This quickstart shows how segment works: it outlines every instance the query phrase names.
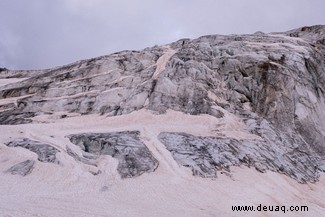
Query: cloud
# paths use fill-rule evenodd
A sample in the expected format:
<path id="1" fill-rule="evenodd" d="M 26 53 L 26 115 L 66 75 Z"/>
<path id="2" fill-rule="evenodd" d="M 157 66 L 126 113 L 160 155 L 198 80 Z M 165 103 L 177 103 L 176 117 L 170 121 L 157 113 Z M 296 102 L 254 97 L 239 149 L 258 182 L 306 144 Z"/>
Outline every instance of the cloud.
<path id="1" fill-rule="evenodd" d="M 306 25 L 325 24 L 325 18 L 321 9 L 325 8 L 325 0 L 274 0 L 270 1 L 264 0 L 179 0 L 175 1 L 169 0 L 76 0 L 2 0 L 0 4 L 1 11 L 0 16 L 0 66 L 16 69 L 33 69 L 46 68 L 69 63 L 78 60 L 107 54 L 126 49 L 140 49 L 158 44 L 168 43 L 183 38 L 193 38 L 209 34 L 252 33 L 260 30 L 265 32 L 282 31 Z"/>

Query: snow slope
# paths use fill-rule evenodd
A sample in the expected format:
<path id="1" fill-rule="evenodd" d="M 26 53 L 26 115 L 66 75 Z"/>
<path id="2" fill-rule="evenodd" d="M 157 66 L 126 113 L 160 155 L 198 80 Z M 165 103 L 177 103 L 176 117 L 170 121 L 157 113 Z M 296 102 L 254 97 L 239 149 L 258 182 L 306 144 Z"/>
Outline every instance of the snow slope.
<path id="1" fill-rule="evenodd" d="M 193 176 L 190 170 L 177 164 L 164 146 L 156 139 L 159 133 L 167 130 L 171 132 L 184 132 L 202 136 L 209 136 L 224 133 L 233 138 L 252 137 L 235 117 L 229 117 L 221 124 L 216 124 L 216 118 L 206 115 L 193 116 L 173 111 L 163 115 L 155 115 L 150 112 L 141 110 L 127 115 L 112 117 L 106 117 L 95 115 L 79 116 L 56 120 L 49 116 L 38 117 L 40 121 L 49 123 L 30 124 L 11 126 L 0 126 L 0 171 L 4 171 L 14 164 L 30 158 L 36 159 L 37 155 L 22 148 L 9 148 L 3 144 L 14 138 L 28 138 L 45 142 L 62 151 L 56 155 L 61 164 L 55 164 L 36 162 L 34 170 L 27 176 L 11 175 L 0 172 L 0 216 L 24 217 L 29 216 L 44 216 L 48 217 L 69 216 L 169 216 L 283 216 L 283 212 L 258 212 L 250 213 L 232 212 L 231 205 L 279 205 L 283 206 L 298 205 L 309 205 L 309 212 L 287 212 L 285 216 L 321 216 L 325 211 L 325 202 L 323 196 L 325 192 L 325 179 L 322 174 L 320 181 L 315 184 L 300 184 L 287 176 L 271 172 L 261 173 L 252 168 L 242 167 L 231 167 L 231 174 L 219 173 L 217 179 L 205 179 Z M 142 139 L 159 162 L 159 166 L 155 172 L 130 179 L 121 179 L 116 170 L 117 160 L 109 156 L 102 156 L 97 160 L 98 168 L 78 162 L 64 152 L 67 145 L 78 153 L 79 149 L 72 145 L 65 135 L 88 132 L 113 132 L 139 129 Z M 92 175 L 99 169 L 104 172 L 98 175 Z"/>

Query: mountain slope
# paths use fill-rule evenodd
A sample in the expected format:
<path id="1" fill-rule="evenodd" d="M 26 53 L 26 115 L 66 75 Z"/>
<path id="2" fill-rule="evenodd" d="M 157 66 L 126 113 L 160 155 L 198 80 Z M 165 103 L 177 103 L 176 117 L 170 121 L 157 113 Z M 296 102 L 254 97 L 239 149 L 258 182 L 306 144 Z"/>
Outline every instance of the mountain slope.
<path id="1" fill-rule="evenodd" d="M 324 114 L 325 26 L 311 26 L 297 29 L 282 33 L 257 33 L 250 35 L 211 35 L 192 40 L 185 39 L 163 46 L 157 46 L 139 51 L 124 51 L 51 69 L 34 71 L 0 71 L 0 152 L 4 160 L 1 166 L 3 183 L 7 185 L 17 178 L 20 186 L 41 181 L 44 192 L 64 192 L 67 186 L 75 185 L 71 192 L 81 191 L 94 195 L 101 194 L 111 187 L 125 189 L 132 197 L 145 191 L 145 187 L 138 192 L 129 187 L 143 182 L 149 189 L 164 185 L 158 180 L 164 180 L 176 189 L 179 183 L 185 187 L 178 192 L 188 195 L 191 187 L 198 185 L 208 186 L 220 193 L 220 188 L 213 183 L 229 188 L 242 182 L 241 187 L 246 189 L 253 183 L 246 179 L 245 172 L 270 184 L 254 191 L 263 202 L 268 202 L 267 192 L 275 188 L 288 188 L 281 193 L 275 190 L 276 197 L 275 201 L 283 203 L 283 194 L 288 193 L 287 201 L 316 202 L 313 213 L 317 215 L 324 211 L 325 203 L 319 196 L 321 190 L 317 193 L 309 192 L 302 196 L 288 186 L 301 186 L 296 182 L 305 183 L 315 182 L 318 190 L 325 182 L 319 177 L 325 170 L 325 118 Z M 209 201 L 203 206 L 207 211 L 191 210 L 198 215 L 205 216 L 213 215 L 215 209 L 230 215 L 230 208 L 226 211 Z M 159 190 L 150 190 L 150 197 L 166 200 L 166 192 Z M 182 210 L 190 204 L 200 204 L 196 199 L 174 207 L 182 216 Z M 150 212 L 140 211 L 130 202 L 131 210 L 138 210 L 137 216 L 149 216 Z M 228 200 L 243 203 L 243 197 L 231 200 L 236 193 L 229 190 Z M 10 213 L 10 206 L 0 206 L 0 210 Z M 244 191 L 254 204 L 259 203 L 248 192 Z M 118 196 L 105 196 L 118 203 Z M 236 173 L 241 174 L 233 185 L 232 180 Z M 201 196 L 202 192 L 193 193 L 193 197 Z M 91 190 L 84 190 L 89 185 L 95 187 Z M 103 211 L 93 212 L 99 217 Z M 116 212 L 116 217 L 127 214 Z M 245 167 L 254 167 L 257 172 Z M 25 206 L 29 214 L 34 213 Z M 49 187 L 46 183 L 51 183 L 54 187 Z M 52 171 L 58 178 L 52 177 Z M 159 216 L 164 216 L 162 209 Z"/>

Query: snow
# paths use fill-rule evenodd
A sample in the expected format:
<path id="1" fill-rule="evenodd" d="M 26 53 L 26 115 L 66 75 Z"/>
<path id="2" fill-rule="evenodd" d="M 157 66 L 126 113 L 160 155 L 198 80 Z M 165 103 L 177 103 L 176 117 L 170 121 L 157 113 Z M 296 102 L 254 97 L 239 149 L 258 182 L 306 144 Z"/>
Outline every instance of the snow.
<path id="1" fill-rule="evenodd" d="M 22 80 L 26 80 L 26 78 L 7 78 L 5 79 L 0 79 L 0 87 L 3 86 L 7 85 L 8 84 L 19 82 L 24 81 Z"/>
<path id="2" fill-rule="evenodd" d="M 169 47 L 167 47 L 165 52 L 157 61 L 156 66 L 157 66 L 156 70 L 153 75 L 152 79 L 156 80 L 161 72 L 164 71 L 167 63 L 170 59 L 177 51 L 174 50 Z"/>
<path id="3" fill-rule="evenodd" d="M 233 138 L 251 138 L 255 136 L 249 134 L 241 120 L 225 112 L 224 118 L 217 118 L 207 115 L 194 116 L 174 111 L 170 111 L 162 115 L 156 115 L 144 109 L 127 115 L 111 117 L 92 115 L 78 116 L 55 120 L 46 115 L 36 117 L 37 121 L 49 122 L 45 124 L 29 124 L 13 126 L 0 126 L 0 216 L 24 217 L 35 216 L 49 217 L 66 216 L 105 216 L 122 217 L 129 216 L 138 217 L 155 216 L 159 217 L 172 216 L 184 217 L 238 216 L 284 216 L 283 213 L 261 212 L 232 212 L 231 205 L 305 205 L 309 206 L 309 212 L 287 212 L 285 216 L 322 216 L 325 211 L 325 176 L 322 174 L 320 181 L 315 184 L 300 184 L 286 176 L 272 172 L 260 173 L 253 169 L 245 167 L 233 167 L 231 175 L 218 173 L 218 179 L 206 179 L 192 176 L 190 169 L 179 166 L 173 159 L 170 152 L 158 141 L 157 136 L 160 132 L 184 132 L 201 136 L 214 136 L 220 133 Z M 117 160 L 109 156 L 102 156 L 97 160 L 98 168 L 78 162 L 65 153 L 66 145 L 78 153 L 79 149 L 71 143 L 65 136 L 71 134 L 87 132 L 112 132 L 138 129 L 141 133 L 141 138 L 159 162 L 159 166 L 155 172 L 142 175 L 136 178 L 122 180 L 116 170 Z M 58 148 L 61 152 L 56 155 L 61 164 L 36 162 L 32 173 L 24 177 L 3 173 L 14 164 L 29 159 L 37 159 L 36 154 L 21 148 L 9 148 L 3 144 L 17 138 L 27 138 L 44 142 Z M 94 176 L 89 171 L 103 170 L 101 174 Z"/>

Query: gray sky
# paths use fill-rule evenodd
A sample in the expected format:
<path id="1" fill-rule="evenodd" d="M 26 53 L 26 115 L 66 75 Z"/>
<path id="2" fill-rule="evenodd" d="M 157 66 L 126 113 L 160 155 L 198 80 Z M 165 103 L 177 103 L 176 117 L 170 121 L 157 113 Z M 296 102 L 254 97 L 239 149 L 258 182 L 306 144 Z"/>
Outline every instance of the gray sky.
<path id="1" fill-rule="evenodd" d="M 126 49 L 140 49 L 150 46 L 165 44 L 183 38 L 193 38 L 209 34 L 252 33 L 258 31 L 269 32 L 284 31 L 308 25 L 325 24 L 325 0 L 0 0 L 0 67 L 6 67 L 12 69 L 36 69 L 47 68 L 70 63 L 77 60 L 99 56 Z"/>

